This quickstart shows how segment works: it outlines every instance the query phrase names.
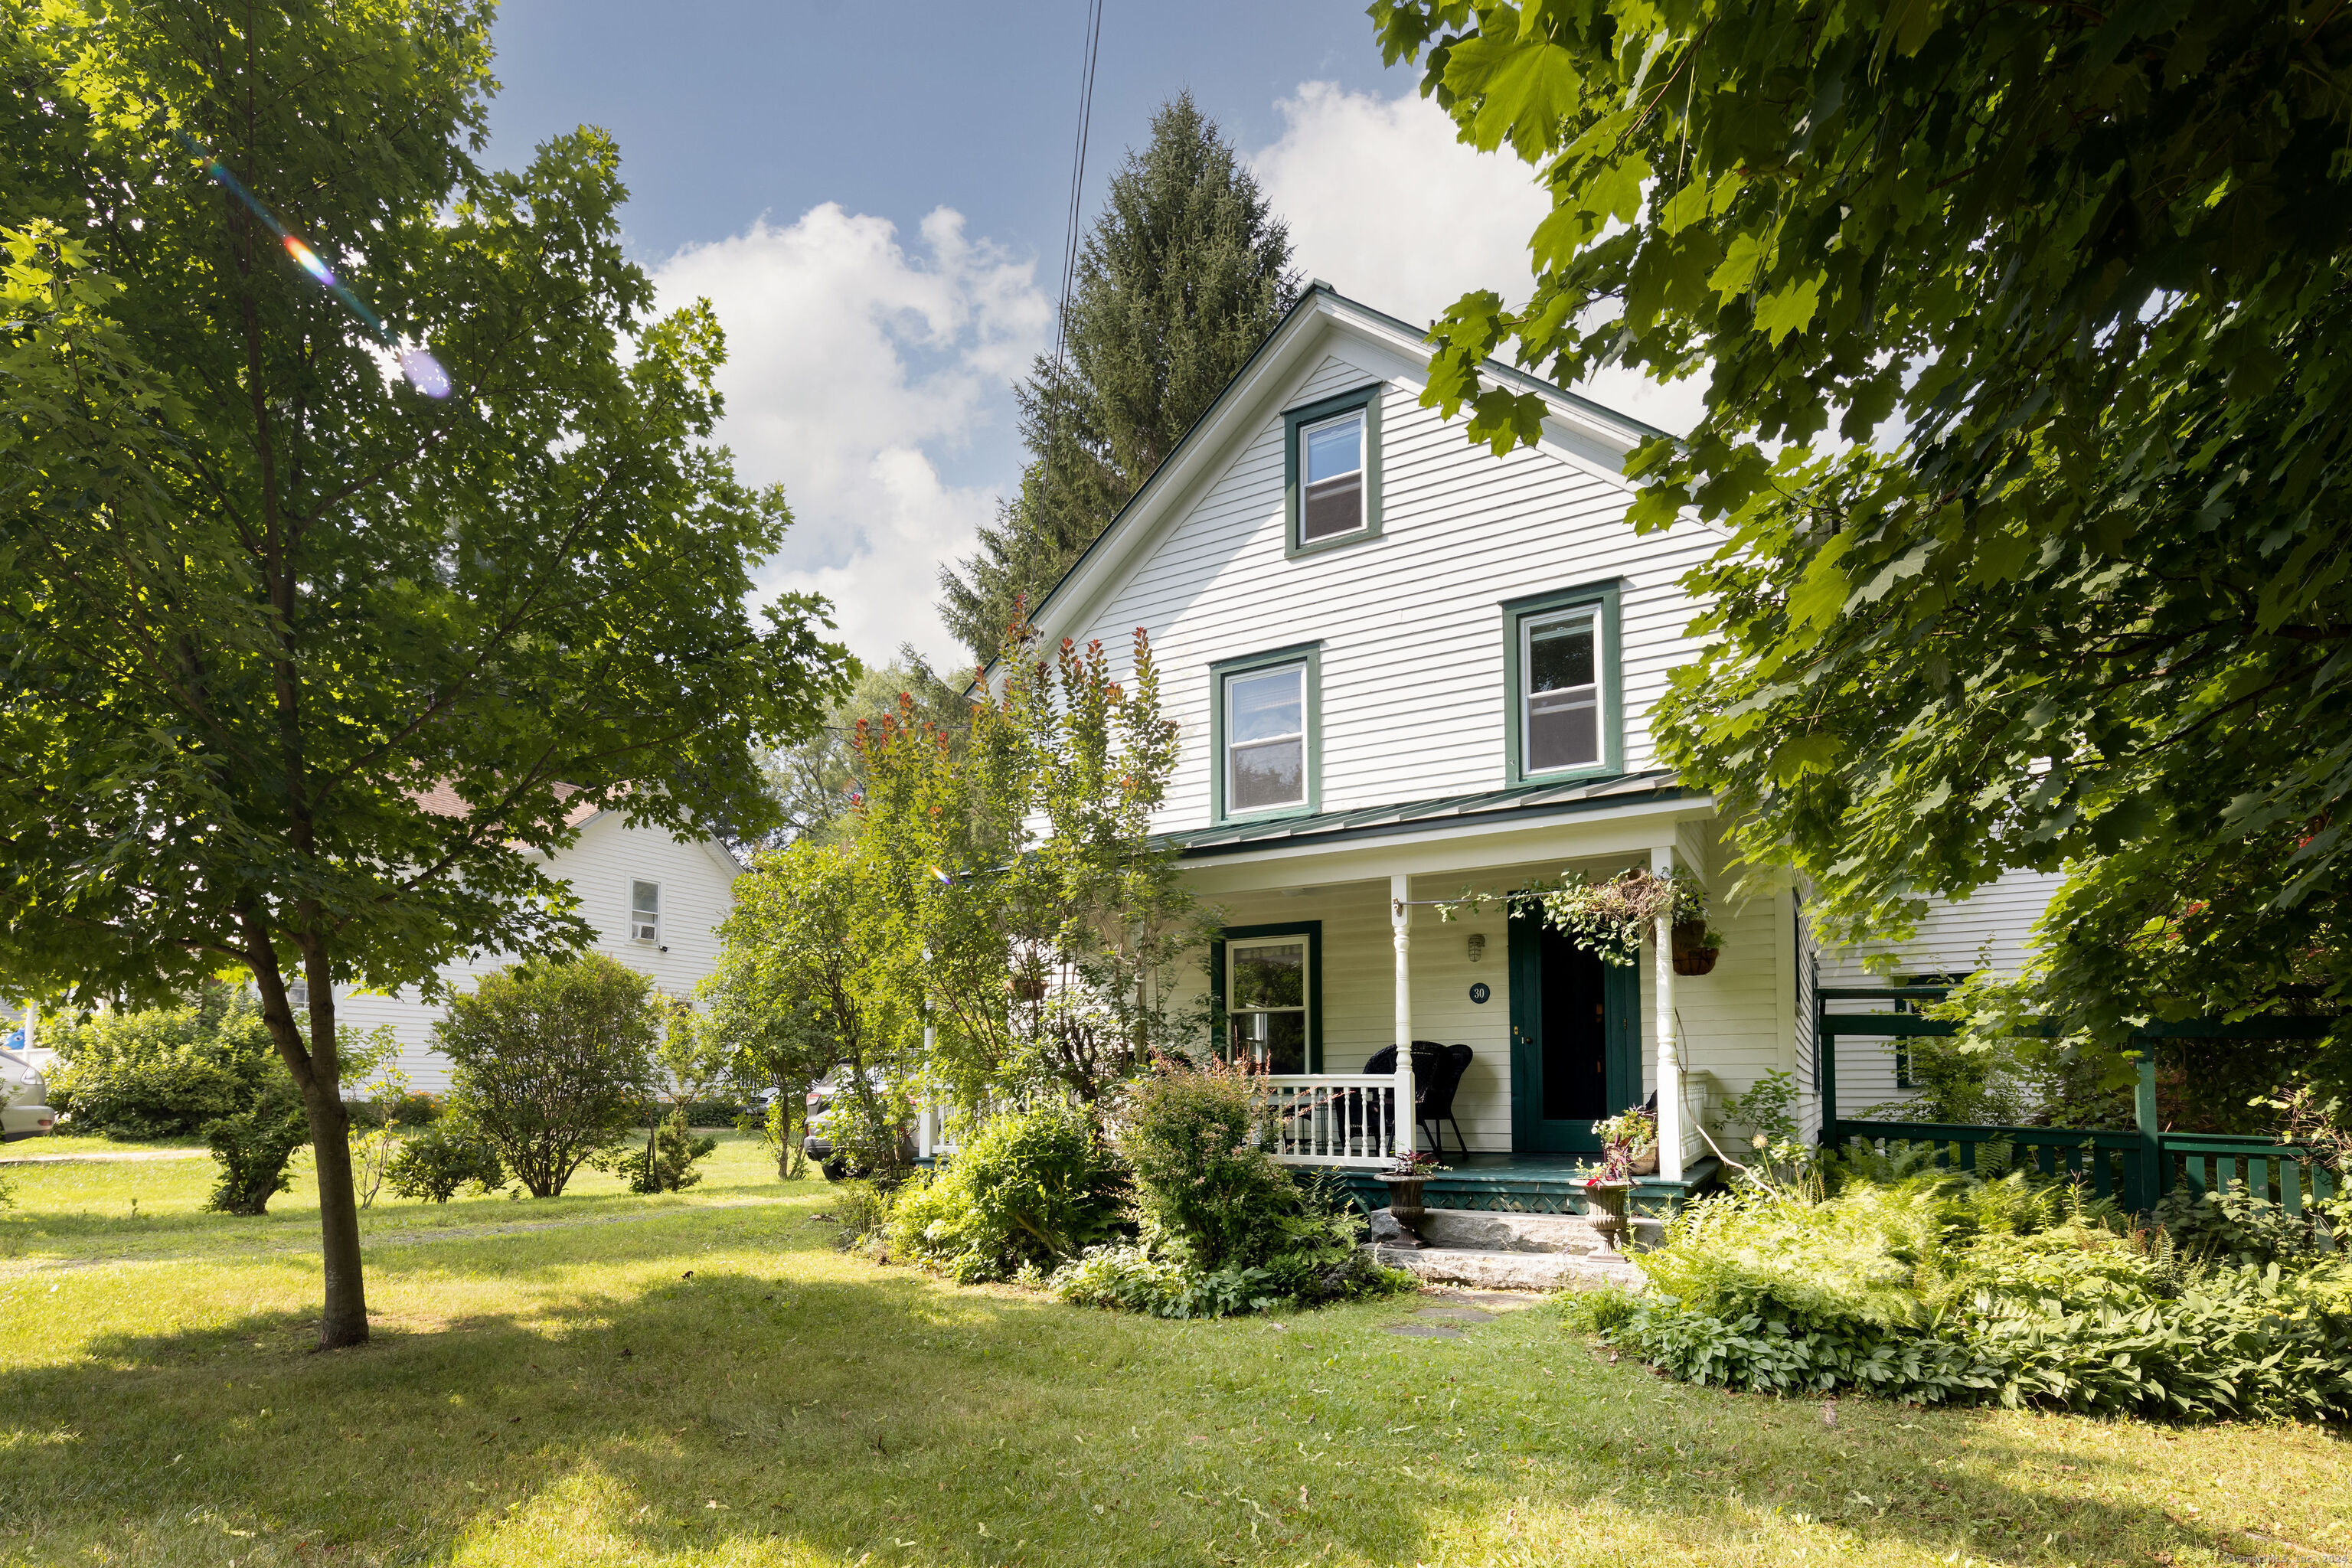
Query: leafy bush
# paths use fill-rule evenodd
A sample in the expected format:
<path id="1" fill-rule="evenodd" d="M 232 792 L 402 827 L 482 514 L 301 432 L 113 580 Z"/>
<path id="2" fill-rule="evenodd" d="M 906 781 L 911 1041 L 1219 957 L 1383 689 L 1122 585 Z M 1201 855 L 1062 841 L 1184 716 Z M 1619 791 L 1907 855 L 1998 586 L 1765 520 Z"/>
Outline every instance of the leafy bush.
<path id="1" fill-rule="evenodd" d="M 2240 1266 L 2295 1265 L 2315 1259 L 2329 1242 L 2314 1212 L 2290 1215 L 2283 1206 L 2249 1193 L 2242 1183 L 2231 1182 L 2220 1190 L 2176 1189 L 2158 1204 L 2153 1217 L 2184 1253 Z"/>
<path id="2" fill-rule="evenodd" d="M 1164 1318 L 1213 1317 L 1314 1306 L 1336 1300 L 1397 1293 L 1418 1288 L 1412 1273 L 1379 1265 L 1360 1245 L 1363 1222 L 1349 1213 L 1294 1215 L 1286 1223 L 1290 1244 L 1261 1266 L 1202 1269 L 1181 1248 L 1121 1243 L 1094 1247 L 1054 1273 L 1047 1284 L 1057 1296 L 1072 1304 L 1137 1311 Z"/>
<path id="3" fill-rule="evenodd" d="M 284 1072 L 257 1007 L 244 993 L 215 986 L 195 1004 L 176 1007 L 99 1014 L 57 1029 L 52 1038 L 63 1059 L 47 1078 L 50 1103 L 71 1117 L 72 1129 L 129 1141 L 201 1135 L 207 1122 L 235 1116 L 252 1106 L 266 1082 Z"/>
<path id="4" fill-rule="evenodd" d="M 2303 1267 L 2246 1267 L 2176 1245 L 2165 1231 L 2134 1231 L 2069 1186 L 1933 1172 L 1882 1182 L 1849 1178 L 1832 1195 L 1755 1190 L 1695 1203 L 1675 1219 L 1664 1247 L 1639 1258 L 1654 1289 L 1609 1329 L 1612 1338 L 1677 1377 L 1739 1389 L 1788 1394 L 1849 1387 L 1922 1402 L 2029 1404 L 2176 1418 L 2281 1416 L 2338 1421 L 2352 1415 L 2352 1258 L 2310 1251 L 2292 1255 Z"/>
<path id="5" fill-rule="evenodd" d="M 1124 1164 L 1106 1144 L 1091 1116 L 1067 1104 L 1051 1102 L 1029 1110 L 997 1117 L 965 1144 L 940 1172 L 918 1173 L 896 1194 L 888 1230 L 892 1253 L 944 1270 L 962 1284 L 1012 1278 L 1028 1265 L 1048 1270 L 1110 1234 L 1121 1218 L 1127 1182 Z"/>
<path id="6" fill-rule="evenodd" d="M 1120 1109 L 1114 1143 L 1132 1170 L 1139 1245 L 1094 1247 L 1055 1273 L 1050 1285 L 1065 1300 L 1178 1317 L 1274 1310 L 1412 1287 L 1412 1275 L 1374 1264 L 1360 1248 L 1364 1222 L 1324 1191 L 1304 1189 L 1272 1155 L 1272 1114 L 1263 1085 L 1246 1069 L 1214 1062 L 1203 1070 L 1163 1060 L 1150 1078 L 1131 1086 Z"/>
<path id="7" fill-rule="evenodd" d="M 1129 1089 L 1119 1110 L 1115 1145 L 1133 1171 L 1137 1212 L 1148 1236 L 1181 1245 L 1202 1271 L 1255 1267 L 1279 1254 L 1292 1239 L 1287 1222 L 1302 1213 L 1305 1197 L 1290 1174 L 1271 1154 L 1275 1135 L 1271 1102 L 1260 1079 L 1244 1068 L 1213 1060 L 1203 1069 L 1165 1060 Z"/>
<path id="8" fill-rule="evenodd" d="M 469 1184 L 484 1194 L 505 1186 L 508 1178 L 497 1148 L 475 1130 L 446 1118 L 406 1140 L 390 1162 L 385 1180 L 397 1195 L 445 1203 Z"/>
<path id="9" fill-rule="evenodd" d="M 655 1095 L 653 1053 L 664 1020 L 646 977 L 599 953 L 565 961 L 529 960 L 484 976 L 472 994 L 452 997 L 446 1017 L 435 1026 L 439 1048 L 451 1059 L 453 1084 L 447 1106 L 496 1148 L 505 1168 L 536 1197 L 557 1196 L 583 1163 L 617 1150 Z"/>
<path id="10" fill-rule="evenodd" d="M 891 1194 L 880 1184 L 871 1180 L 847 1180 L 835 1184 L 828 1198 L 837 1213 L 820 1214 L 815 1219 L 837 1226 L 834 1245 L 841 1250 L 882 1252 L 886 1245 L 891 1209 Z"/>
<path id="11" fill-rule="evenodd" d="M 205 1206 L 212 1210 L 244 1216 L 261 1216 L 270 1197 L 289 1189 L 292 1181 L 286 1169 L 295 1151 L 310 1142 L 310 1127 L 299 1089 L 283 1077 L 265 1087 L 242 1111 L 206 1122 L 202 1131 L 221 1171 Z"/>
<path id="12" fill-rule="evenodd" d="M 673 1110 L 649 1136 L 647 1147 L 606 1158 L 604 1165 L 623 1177 L 631 1192 L 640 1194 L 673 1193 L 699 1183 L 702 1174 L 690 1167 L 717 1150 L 717 1138 L 693 1135 L 685 1109 Z"/>

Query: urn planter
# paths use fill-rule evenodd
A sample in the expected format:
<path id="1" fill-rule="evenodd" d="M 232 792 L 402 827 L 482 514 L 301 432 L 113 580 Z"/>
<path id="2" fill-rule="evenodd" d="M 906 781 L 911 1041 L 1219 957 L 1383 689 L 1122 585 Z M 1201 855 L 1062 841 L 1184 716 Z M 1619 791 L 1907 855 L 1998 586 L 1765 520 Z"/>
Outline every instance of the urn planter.
<path id="1" fill-rule="evenodd" d="M 1390 1195 L 1389 1213 L 1405 1233 L 1404 1238 L 1389 1245 L 1418 1248 L 1424 1246 L 1418 1234 L 1418 1228 L 1426 1213 L 1423 1201 L 1423 1190 L 1426 1177 L 1420 1173 L 1402 1174 L 1381 1173 L 1378 1178 L 1387 1188 Z"/>
<path id="2" fill-rule="evenodd" d="M 1588 1200 L 1587 1219 L 1606 1251 L 1622 1254 L 1623 1239 L 1629 1227 L 1627 1203 L 1631 1183 L 1624 1180 L 1612 1181 L 1595 1179 L 1586 1183 L 1584 1190 Z"/>

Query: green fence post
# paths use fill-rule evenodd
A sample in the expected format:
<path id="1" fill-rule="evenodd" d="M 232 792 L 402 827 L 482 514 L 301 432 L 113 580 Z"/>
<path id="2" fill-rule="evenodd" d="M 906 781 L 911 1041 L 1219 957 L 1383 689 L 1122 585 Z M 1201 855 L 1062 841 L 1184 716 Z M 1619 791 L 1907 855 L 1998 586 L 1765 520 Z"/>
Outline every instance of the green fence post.
<path id="1" fill-rule="evenodd" d="M 2152 1211 L 2161 1195 L 2162 1153 L 2157 1096 L 2153 1045 L 2138 1053 L 2134 1116 L 2139 1138 L 2137 1195 L 2134 1207 L 2140 1211 Z"/>

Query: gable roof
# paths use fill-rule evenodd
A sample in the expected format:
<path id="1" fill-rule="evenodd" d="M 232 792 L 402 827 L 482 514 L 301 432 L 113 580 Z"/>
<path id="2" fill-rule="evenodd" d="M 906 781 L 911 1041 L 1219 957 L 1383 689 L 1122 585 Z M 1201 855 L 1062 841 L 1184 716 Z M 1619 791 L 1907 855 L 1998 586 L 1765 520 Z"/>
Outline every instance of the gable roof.
<path id="1" fill-rule="evenodd" d="M 1057 641 L 1099 592 L 1112 584 L 1166 510 L 1211 469 L 1228 440 L 1255 428 L 1256 405 L 1276 391 L 1332 329 L 1353 332 L 1410 360 L 1426 363 L 1427 331 L 1345 296 L 1319 279 L 1315 279 L 1118 512 L 1041 600 L 1030 618 L 1047 643 Z M 1613 454 L 1618 464 L 1641 440 L 1672 435 L 1515 367 L 1489 358 L 1480 368 L 1486 376 L 1543 397 L 1549 408 L 1545 444 L 1557 447 L 1557 437 Z M 1612 466 L 1606 477 L 1620 478 Z"/>

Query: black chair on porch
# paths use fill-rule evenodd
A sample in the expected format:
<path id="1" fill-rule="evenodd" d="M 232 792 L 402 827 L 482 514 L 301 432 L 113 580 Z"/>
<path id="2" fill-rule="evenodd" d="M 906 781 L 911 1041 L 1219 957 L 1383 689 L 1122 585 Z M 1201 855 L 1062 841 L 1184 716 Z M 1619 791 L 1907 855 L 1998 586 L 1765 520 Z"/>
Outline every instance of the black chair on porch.
<path id="1" fill-rule="evenodd" d="M 1417 1040 L 1412 1042 L 1417 1128 L 1427 1128 L 1435 1152 L 1444 1154 L 1440 1123 L 1452 1123 L 1459 1150 L 1466 1156 L 1466 1145 L 1453 1110 L 1458 1085 L 1475 1054 L 1468 1045 Z M 1391 1045 L 1371 1055 L 1360 1070 L 1368 1075 L 1392 1074 L 1396 1069 L 1396 1048 Z"/>

